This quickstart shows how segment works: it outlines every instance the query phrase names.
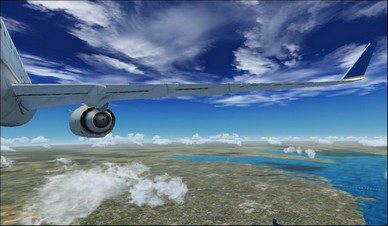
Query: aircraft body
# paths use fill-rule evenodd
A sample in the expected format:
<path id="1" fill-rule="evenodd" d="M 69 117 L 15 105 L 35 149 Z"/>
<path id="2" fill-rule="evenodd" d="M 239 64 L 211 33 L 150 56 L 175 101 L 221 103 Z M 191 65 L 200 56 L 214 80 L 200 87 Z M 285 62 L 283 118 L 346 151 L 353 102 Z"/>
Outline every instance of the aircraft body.
<path id="1" fill-rule="evenodd" d="M 108 134 L 114 128 L 115 122 L 114 114 L 108 108 L 109 101 L 137 99 L 152 99 L 166 97 L 191 96 L 208 96 L 253 91 L 328 86 L 344 84 L 362 79 L 372 56 L 374 48 L 374 44 L 369 44 L 354 64 L 346 73 L 344 77 L 338 81 L 316 82 L 288 83 L 217 84 L 125 84 L 121 85 L 79 84 L 32 84 L 9 34 L 2 20 L 1 21 L 1 117 L 0 126 L 20 126 L 30 121 L 39 108 L 77 104 L 84 104 L 71 114 L 69 126 L 73 133 L 79 136 L 90 137 L 102 137 Z"/>

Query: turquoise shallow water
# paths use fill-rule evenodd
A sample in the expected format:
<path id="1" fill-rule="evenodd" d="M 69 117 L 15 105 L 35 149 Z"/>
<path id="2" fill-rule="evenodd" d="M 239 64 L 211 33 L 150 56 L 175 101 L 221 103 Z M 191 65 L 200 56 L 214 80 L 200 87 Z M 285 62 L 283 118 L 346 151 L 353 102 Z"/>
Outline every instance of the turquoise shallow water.
<path id="1" fill-rule="evenodd" d="M 334 163 L 322 163 L 291 159 L 285 159 L 257 156 L 231 157 L 225 156 L 202 156 L 198 155 L 186 156 L 175 156 L 175 158 L 179 158 L 194 162 L 229 162 L 248 163 L 254 165 L 259 165 L 268 166 L 284 170 L 321 176 L 333 180 L 329 183 L 338 189 L 343 190 L 357 196 L 376 198 L 375 202 L 360 201 L 360 208 L 363 212 L 367 225 L 387 225 L 387 181 L 386 177 L 387 165 L 387 156 L 369 154 L 367 153 L 363 154 L 359 152 L 345 151 L 342 152 L 331 152 L 317 153 L 316 158 L 328 158 L 332 159 Z M 264 152 L 280 154 L 284 152 L 277 150 L 269 150 Z M 299 155 L 295 153 L 287 153 L 287 155 Z"/>

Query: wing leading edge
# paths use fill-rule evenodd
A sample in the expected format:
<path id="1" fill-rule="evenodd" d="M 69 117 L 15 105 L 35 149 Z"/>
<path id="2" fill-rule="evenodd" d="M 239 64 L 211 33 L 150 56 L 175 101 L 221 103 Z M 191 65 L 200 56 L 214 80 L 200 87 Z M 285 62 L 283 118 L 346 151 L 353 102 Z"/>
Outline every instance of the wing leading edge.
<path id="1" fill-rule="evenodd" d="M 168 97 L 189 96 L 208 96 L 266 90 L 275 90 L 299 88 L 316 87 L 338 85 L 362 79 L 372 56 L 374 44 L 370 43 L 354 64 L 340 81 L 316 82 L 288 83 L 263 83 L 241 84 L 138 84 L 116 85 L 77 84 L 13 84 L 13 88 L 16 96 L 21 99 L 23 106 L 32 109 L 65 105 L 84 103 L 90 106 L 100 108 L 110 101 L 120 100 L 143 99 L 152 99 Z"/>

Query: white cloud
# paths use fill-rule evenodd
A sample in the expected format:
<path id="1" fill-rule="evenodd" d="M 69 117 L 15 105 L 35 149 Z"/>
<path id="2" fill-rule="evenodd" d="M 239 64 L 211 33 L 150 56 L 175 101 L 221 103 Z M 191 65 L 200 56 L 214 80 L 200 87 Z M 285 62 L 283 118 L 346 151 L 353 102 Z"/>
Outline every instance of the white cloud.
<path id="1" fill-rule="evenodd" d="M 3 17 L 2 18 L 5 24 L 8 31 L 12 33 L 13 32 L 24 32 L 29 30 L 30 28 L 29 26 L 22 22 L 18 21 L 14 19 Z"/>
<path id="2" fill-rule="evenodd" d="M 239 48 L 238 50 L 234 51 L 235 59 L 235 67 L 240 70 L 247 71 L 252 74 L 259 75 L 264 74 L 264 73 L 277 70 L 278 66 L 271 60 L 262 56 L 259 54 L 246 48 Z"/>
<path id="3" fill-rule="evenodd" d="M 282 143 L 279 137 L 262 137 L 258 140 L 263 140 L 268 142 L 268 144 L 273 145 L 282 145 Z"/>
<path id="4" fill-rule="evenodd" d="M 27 137 L 19 137 L 17 138 L 12 138 L 10 139 L 12 143 L 12 144 L 17 143 L 22 143 L 22 144 L 30 142 L 30 139 Z"/>
<path id="5" fill-rule="evenodd" d="M 186 145 L 198 145 L 203 144 L 208 142 L 212 142 L 211 141 L 210 139 L 201 137 L 197 132 L 196 134 L 195 134 L 190 138 L 186 137 L 182 139 L 181 140 L 182 143 Z"/>
<path id="6" fill-rule="evenodd" d="M 283 150 L 283 152 L 287 153 L 291 153 L 295 152 L 299 154 L 302 154 L 303 153 L 303 149 L 302 151 L 301 147 L 297 147 L 297 148 L 291 146 L 289 147 L 288 147 Z"/>
<path id="7" fill-rule="evenodd" d="M 11 146 L 23 144 L 42 144 L 48 142 L 48 139 L 43 136 L 37 136 L 39 137 L 31 138 L 26 137 L 8 138 L 8 139 L 1 137 L 1 144 Z"/>
<path id="8" fill-rule="evenodd" d="M 14 142 L 13 141 L 12 139 L 8 139 L 1 137 L 1 145 L 10 145 Z"/>
<path id="9" fill-rule="evenodd" d="M 320 139 L 318 139 L 314 141 L 320 144 L 333 144 L 333 141 L 331 140 L 319 138 Z"/>
<path id="10" fill-rule="evenodd" d="M 272 137 L 268 139 L 268 143 L 272 145 L 280 145 L 283 143 L 281 141 L 276 138 L 274 138 Z"/>
<path id="11" fill-rule="evenodd" d="M 192 2 L 179 4 L 164 5 L 157 10 L 150 4 L 139 2 L 135 3 L 134 11 L 124 9 L 118 2 L 86 1 L 76 7 L 71 3 L 64 1 L 28 1 L 30 7 L 47 13 L 47 15 L 57 14 L 66 15 L 74 24 L 67 28 L 69 32 L 93 47 L 96 52 L 105 54 L 90 54 L 85 61 L 90 63 L 94 59 L 96 63 L 103 63 L 113 68 L 136 74 L 144 74 L 154 81 L 147 82 L 154 83 L 220 82 L 212 76 L 198 77 L 192 73 L 179 73 L 182 67 L 197 71 L 203 68 L 198 61 L 198 57 L 212 47 L 213 43 L 223 35 L 215 35 L 219 28 L 223 26 L 230 28 L 234 21 L 243 22 L 246 26 L 236 29 L 245 39 L 244 43 L 233 52 L 235 59 L 233 64 L 236 69 L 245 73 L 225 82 L 264 82 L 313 81 L 333 79 L 339 79 L 343 69 L 350 64 L 365 44 L 352 43 L 338 49 L 340 54 L 338 59 L 320 60 L 311 63 L 303 62 L 304 40 L 308 34 L 332 20 L 346 20 L 345 15 L 356 17 L 371 17 L 386 13 L 386 2 L 341 3 L 316 1 L 306 2 L 263 2 L 251 4 L 231 3 L 207 3 L 197 4 Z M 368 73 L 373 79 L 366 78 L 364 81 L 342 86 L 296 90 L 281 92 L 267 92 L 214 98 L 209 102 L 220 106 L 246 106 L 258 103 L 265 104 L 285 104 L 293 100 L 320 95 L 344 95 L 353 93 L 364 94 L 371 92 L 378 84 L 386 84 L 386 44 L 376 53 L 383 63 L 374 69 L 369 68 Z M 54 76 L 62 82 L 91 82 L 92 78 L 84 78 L 87 72 L 73 73 L 71 67 L 60 64 L 58 68 L 27 64 L 29 73 L 44 76 Z M 101 75 L 93 78 L 95 83 L 126 83 L 132 81 L 129 76 Z M 160 73 L 148 73 L 150 69 L 154 69 Z M 228 12 L 228 18 L 223 15 Z"/>
<path id="12" fill-rule="evenodd" d="M 243 145 L 242 144 L 243 138 L 241 138 L 238 134 L 232 133 L 234 134 L 223 133 L 225 134 L 218 134 L 214 136 L 204 137 L 201 136 L 197 133 L 198 134 L 194 134 L 191 138 L 187 137 L 184 138 L 180 140 L 182 144 L 189 145 L 199 145 L 207 143 L 214 143 L 233 144 L 239 146 Z"/>
<path id="13" fill-rule="evenodd" d="M 197 55 L 205 51 L 214 39 L 210 34 L 228 19 L 221 14 L 203 5 L 194 3 L 188 4 L 179 4 L 175 6 L 164 7 L 160 7 L 158 11 L 148 12 L 153 7 L 147 7 L 147 4 L 138 4 L 137 10 L 131 13 L 122 9 L 119 3 L 115 2 L 84 2 L 78 6 L 69 2 L 61 3 L 42 1 L 29 1 L 30 6 L 35 9 L 46 12 L 63 12 L 71 17 L 75 23 L 73 27 L 69 28 L 69 32 L 84 41 L 91 46 L 103 51 L 107 51 L 117 54 L 123 54 L 136 61 L 149 67 L 162 71 L 167 71 L 174 68 L 174 66 L 179 64 L 187 66 L 191 64 L 196 67 L 194 60 Z"/>
<path id="14" fill-rule="evenodd" d="M 367 71 L 367 76 L 361 81 L 335 86 L 319 87 L 298 89 L 271 91 L 263 91 L 246 94 L 227 95 L 211 98 L 208 102 L 221 106 L 248 106 L 254 104 L 259 104 L 268 105 L 279 104 L 284 105 L 291 101 L 303 98 L 321 95 L 329 95 L 331 96 L 344 95 L 355 93 L 359 95 L 367 94 L 380 85 L 386 85 L 387 81 L 387 77 L 386 70 L 387 66 L 386 41 L 381 39 L 376 49 L 370 65 Z M 237 76 L 233 79 L 238 83 L 283 82 L 318 81 L 331 81 L 341 79 L 343 75 L 365 48 L 366 44 L 352 44 L 345 45 L 327 54 L 320 60 L 313 62 L 308 65 L 298 66 L 294 68 L 286 70 L 280 70 L 275 73 L 268 74 L 268 76 L 261 76 L 247 75 Z M 333 65 L 328 68 L 327 65 Z"/>
<path id="15" fill-rule="evenodd" d="M 133 133 L 126 134 L 128 135 L 124 137 L 117 135 L 113 136 L 113 135 L 114 134 L 110 133 L 109 134 L 102 138 L 90 138 L 85 140 L 84 142 L 92 144 L 92 147 L 103 147 L 115 145 L 120 144 L 130 144 L 143 145 L 144 139 L 144 134 L 136 133 L 137 134 Z"/>
<path id="16" fill-rule="evenodd" d="M 296 152 L 298 154 L 303 154 L 303 152 L 305 152 L 309 158 L 315 158 L 316 153 L 315 150 L 311 149 L 306 149 L 303 151 L 304 150 L 300 147 L 298 147 L 296 148 L 291 146 L 286 148 L 282 151 L 285 153 L 292 153 Z"/>
<path id="17" fill-rule="evenodd" d="M 7 157 L 1 156 L 0 168 L 1 167 L 11 167 L 13 165 L 14 161 L 6 158 Z"/>
<path id="18" fill-rule="evenodd" d="M 21 53 L 20 55 L 22 59 L 24 68 L 28 73 L 36 76 L 45 77 L 50 77 L 58 79 L 60 83 L 78 82 L 82 82 L 82 77 L 85 76 L 85 71 L 66 65 L 62 63 L 58 63 L 51 60 L 25 53 Z"/>
<path id="19" fill-rule="evenodd" d="M 299 43 L 301 42 L 303 35 L 313 30 L 318 26 L 331 19 L 335 15 L 326 9 L 332 5 L 330 3 L 318 2 L 291 2 L 293 3 L 284 2 L 274 3 L 260 4 L 255 7 L 257 16 L 256 23 L 253 28 L 243 33 L 246 40 L 243 46 L 234 52 L 236 63 L 235 65 L 237 69 L 247 71 L 251 74 L 256 75 L 261 75 L 270 72 L 276 71 L 280 65 L 271 59 L 275 59 L 281 62 L 287 66 L 293 66 L 301 59 L 298 53 L 300 48 Z M 300 17 L 301 13 L 305 16 Z"/>
<path id="20" fill-rule="evenodd" d="M 65 165 L 69 165 L 73 164 L 73 161 L 71 159 L 65 158 L 61 157 L 63 158 L 57 158 L 55 161 L 57 162 Z"/>
<path id="21" fill-rule="evenodd" d="M 155 177 L 154 181 L 150 180 L 151 179 L 139 180 L 130 190 L 131 197 L 130 202 L 135 204 L 139 206 L 148 205 L 152 207 L 159 206 L 164 204 L 163 197 L 165 197 L 179 204 L 183 204 L 185 195 L 188 190 L 187 186 L 183 183 L 181 178 L 177 177 L 172 178 L 166 174 L 164 175 Z"/>
<path id="22" fill-rule="evenodd" d="M 308 156 L 310 158 L 315 158 L 316 152 L 312 149 L 306 149 L 305 152 Z"/>
<path id="23" fill-rule="evenodd" d="M 338 66 L 341 68 L 346 70 L 350 68 L 360 56 L 361 54 L 365 49 L 367 45 L 365 44 L 358 44 L 352 43 L 340 47 L 324 57 L 323 61 L 329 62 L 333 62 L 335 64 L 332 66 Z"/>
<path id="24" fill-rule="evenodd" d="M 241 146 L 242 144 L 243 138 L 242 138 L 237 134 L 235 133 L 231 134 L 226 133 L 222 134 L 219 134 L 215 136 L 210 136 L 210 139 L 216 142 L 228 144 L 234 144 L 238 146 Z"/>
<path id="25" fill-rule="evenodd" d="M 153 136 L 152 141 L 153 144 L 162 145 L 167 145 L 173 142 L 169 139 L 165 139 L 160 137 L 161 136 L 155 135 L 157 136 Z"/>
<path id="26" fill-rule="evenodd" d="M 3 151 L 16 151 L 7 145 L 5 145 L 1 144 L 1 146 L 0 150 Z"/>
<path id="27" fill-rule="evenodd" d="M 48 139 L 43 136 L 38 136 L 38 137 L 31 139 L 31 143 L 34 144 L 40 144 L 48 142 Z"/>
<path id="28" fill-rule="evenodd" d="M 388 13 L 387 12 L 387 2 L 385 1 L 379 1 L 375 2 L 369 1 L 371 2 L 360 2 L 356 4 L 354 4 L 342 13 L 340 16 L 346 20 L 353 20 L 364 17 L 374 17 Z"/>
<path id="29" fill-rule="evenodd" d="M 44 12 L 53 11 L 62 11 L 71 16 L 75 18 L 80 22 L 86 24 L 90 26 L 98 25 L 103 27 L 107 27 L 112 19 L 116 18 L 120 16 L 119 6 L 111 2 L 102 2 L 82 1 L 75 4 L 73 2 L 65 1 L 41 1 L 29 0 L 30 7 Z"/>
<path id="30" fill-rule="evenodd" d="M 358 141 L 361 144 L 365 146 L 378 147 L 382 147 L 387 146 L 387 137 L 375 137 L 377 138 L 362 139 Z"/>
<path id="31" fill-rule="evenodd" d="M 170 200 L 180 204 L 184 202 L 184 197 L 188 189 L 186 185 L 182 182 L 181 178 L 168 176 L 167 174 L 163 176 L 158 176 L 153 179 L 149 176 L 149 167 L 140 163 L 135 163 L 124 165 L 119 165 L 108 163 L 101 166 L 97 166 L 87 170 L 75 170 L 61 174 L 47 177 L 47 181 L 43 186 L 39 188 L 35 197 L 31 199 L 29 204 L 22 215 L 22 224 L 69 224 L 78 218 L 86 217 L 96 209 L 103 201 L 124 194 L 128 189 L 130 193 L 129 202 L 140 206 L 145 205 L 153 206 L 160 205 Z M 147 190 L 144 190 L 144 185 L 148 185 Z"/>
<path id="32" fill-rule="evenodd" d="M 80 54 L 79 57 L 84 60 L 88 63 L 93 65 L 102 66 L 108 65 L 109 66 L 117 69 L 121 69 L 134 74 L 143 74 L 143 72 L 137 68 L 137 66 L 131 63 L 122 61 L 114 58 L 99 54 L 94 54 L 90 55 L 84 54 Z M 100 64 L 102 63 L 103 65 Z"/>
<path id="33" fill-rule="evenodd" d="M 235 76 L 233 81 L 240 83 L 249 83 L 317 81 L 339 80 L 345 72 L 355 61 L 365 47 L 365 44 L 353 43 L 347 44 L 328 54 L 322 59 L 315 62 L 304 62 L 300 51 L 304 51 L 303 41 L 307 35 L 332 19 L 340 19 L 339 14 L 348 10 L 338 6 L 335 2 L 307 2 L 294 3 L 282 2 L 266 3 L 251 7 L 256 10 L 256 24 L 249 30 L 243 32 L 245 43 L 234 52 L 236 69 L 246 72 L 246 74 Z M 386 37 L 382 37 L 367 72 L 367 77 L 362 81 L 339 86 L 313 88 L 243 94 L 213 98 L 210 102 L 222 106 L 246 106 L 258 103 L 263 104 L 286 104 L 287 102 L 307 97 L 322 95 L 345 95 L 353 93 L 364 94 L 368 93 L 380 84 L 385 85 L 387 80 L 386 69 Z M 378 5 L 386 11 L 386 2 L 373 3 L 363 2 L 354 7 L 358 12 L 378 10 Z"/>

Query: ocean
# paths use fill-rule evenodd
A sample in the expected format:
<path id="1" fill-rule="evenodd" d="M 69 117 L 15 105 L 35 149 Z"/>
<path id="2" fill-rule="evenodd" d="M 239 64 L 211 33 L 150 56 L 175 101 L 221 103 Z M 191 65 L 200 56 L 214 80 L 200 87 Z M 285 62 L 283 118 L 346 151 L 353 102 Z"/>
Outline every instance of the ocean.
<path id="1" fill-rule="evenodd" d="M 272 167 L 288 171 L 310 174 L 327 178 L 331 180 L 329 184 L 336 188 L 347 192 L 353 195 L 358 196 L 376 199 L 372 201 L 359 200 L 359 208 L 363 213 L 367 225 L 387 225 L 387 155 L 378 155 L 366 152 L 354 151 L 346 151 L 331 151 L 317 152 L 315 158 L 330 158 L 334 163 L 324 163 L 307 161 L 292 159 L 285 159 L 257 156 L 232 157 L 230 156 L 208 156 L 194 155 L 174 156 L 178 158 L 193 162 L 225 162 L 248 163 L 254 165 L 259 165 Z M 261 151 L 263 152 L 280 154 L 284 151 L 276 150 Z M 302 155 L 295 153 L 287 153 L 287 155 Z"/>

